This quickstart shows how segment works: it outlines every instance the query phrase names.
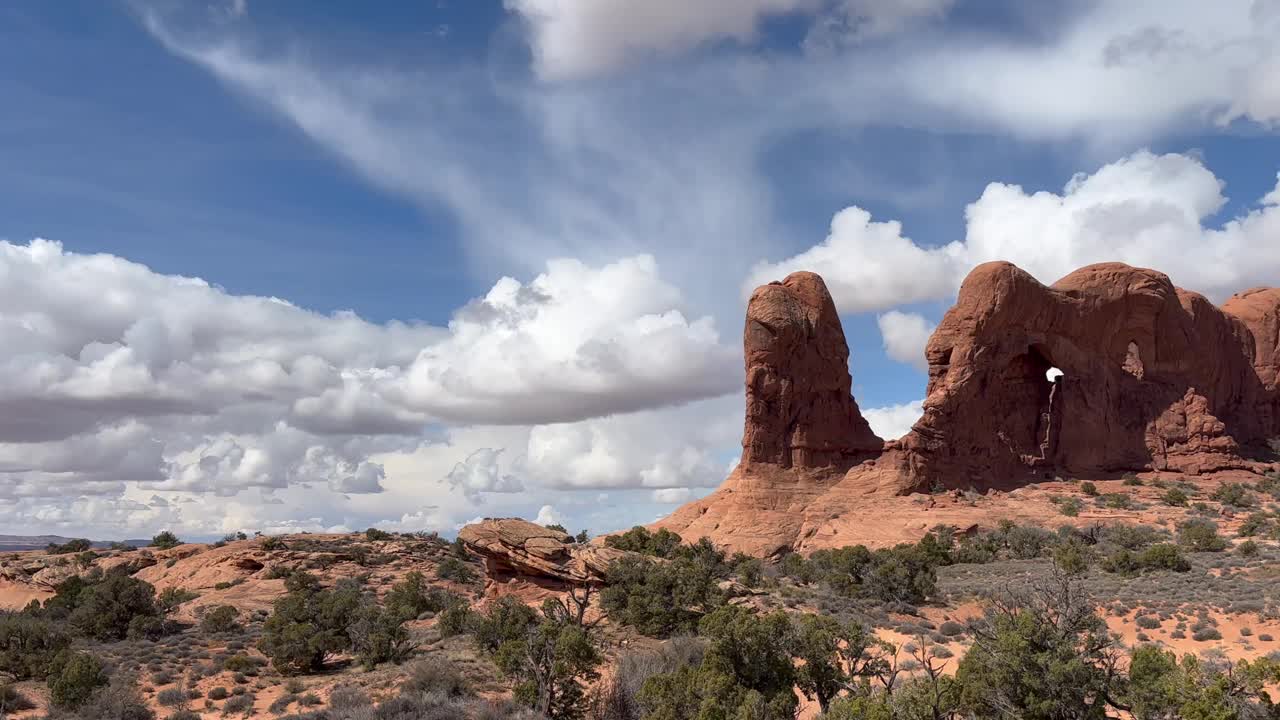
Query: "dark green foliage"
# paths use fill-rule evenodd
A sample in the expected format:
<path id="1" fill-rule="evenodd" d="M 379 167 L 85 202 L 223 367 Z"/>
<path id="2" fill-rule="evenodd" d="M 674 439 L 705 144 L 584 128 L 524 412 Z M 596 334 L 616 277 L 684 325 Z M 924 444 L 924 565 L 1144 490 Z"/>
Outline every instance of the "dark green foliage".
<path id="1" fill-rule="evenodd" d="M 1144 483 L 1135 473 L 1128 473 L 1123 476 L 1122 486 L 1142 486 Z"/>
<path id="2" fill-rule="evenodd" d="M 61 544 L 49 543 L 46 550 L 48 554 L 53 555 L 76 553 L 81 553 L 89 550 L 92 546 L 91 542 L 87 539 L 77 538 Z"/>
<path id="3" fill-rule="evenodd" d="M 28 614 L 0 613 L 0 672 L 19 680 L 38 679 L 46 677 L 51 671 L 54 658 L 70 647 L 71 639 L 54 624 L 42 618 L 38 618 Z"/>
<path id="4" fill-rule="evenodd" d="M 605 538 L 605 544 L 609 547 L 664 558 L 670 558 L 681 544 L 681 538 L 677 534 L 665 529 L 652 533 L 642 526 L 636 526 L 624 533 L 609 536 Z"/>
<path id="5" fill-rule="evenodd" d="M 1081 484 L 1080 488 L 1082 493 L 1087 496 L 1094 497 L 1099 494 L 1097 487 L 1092 481 L 1086 481 Z"/>
<path id="6" fill-rule="evenodd" d="M 442 588 L 428 586 L 422 573 L 412 570 L 400 581 L 393 585 L 383 601 L 387 609 L 396 613 L 406 620 L 417 618 L 425 613 L 439 613 L 449 608 L 465 602 L 459 595 Z"/>
<path id="7" fill-rule="evenodd" d="M 165 530 L 154 536 L 151 541 L 150 546 L 162 549 L 170 549 L 181 544 L 181 540 L 171 531 Z"/>
<path id="8" fill-rule="evenodd" d="M 96 689 L 107 685 L 108 678 L 103 665 L 96 657 L 87 653 L 65 651 L 54 663 L 61 667 L 51 675 L 49 681 L 51 703 L 58 708 L 69 709 L 77 708 L 86 702 Z"/>
<path id="9" fill-rule="evenodd" d="M 368 528 L 365 533 L 366 539 L 370 541 L 387 541 L 393 539 L 394 537 L 391 533 L 374 528 Z"/>
<path id="10" fill-rule="evenodd" d="M 1070 517 L 1074 517 L 1078 516 L 1080 511 L 1083 507 L 1083 503 L 1077 498 L 1061 498 L 1056 503 L 1062 515 Z"/>
<path id="11" fill-rule="evenodd" d="M 1236 547 L 1235 551 L 1243 557 L 1255 557 L 1260 553 L 1260 549 L 1258 543 L 1252 540 L 1247 540 Z"/>
<path id="12" fill-rule="evenodd" d="M 228 691 L 225 687 L 217 686 L 209 690 L 207 697 L 213 700 L 221 700 L 226 699 L 229 695 Z"/>
<path id="13" fill-rule="evenodd" d="M 261 544 L 261 549 L 270 552 L 283 551 L 288 550 L 288 546 L 283 539 L 277 536 L 267 536 L 262 539 Z"/>
<path id="14" fill-rule="evenodd" d="M 1103 560 L 1102 567 L 1105 571 L 1131 577 L 1148 570 L 1164 570 L 1178 572 L 1186 572 L 1190 570 L 1190 563 L 1183 557 L 1179 547 L 1170 543 L 1160 543 L 1149 547 L 1138 553 L 1123 548 L 1114 552 Z"/>
<path id="15" fill-rule="evenodd" d="M 798 618 L 792 633 L 790 653 L 803 662 L 796 670 L 796 684 L 806 697 L 817 700 L 822 711 L 827 712 L 831 702 L 841 691 L 852 688 L 860 679 L 869 678 L 887 669 L 887 662 L 869 651 L 874 647 L 882 645 L 869 630 L 856 623 L 844 624 L 828 616 L 816 615 L 804 615 Z"/>
<path id="16" fill-rule="evenodd" d="M 69 622 L 77 633 L 100 641 L 120 640 L 126 638 L 136 618 L 157 618 L 160 613 L 155 600 L 154 588 L 148 583 L 121 573 L 108 573 L 100 581 L 82 585 L 71 602 L 75 608 L 69 613 Z M 60 587 L 58 592 L 61 596 L 64 590 Z"/>
<path id="17" fill-rule="evenodd" d="M 303 574 L 295 574 L 286 581 L 287 595 L 275 601 L 272 614 L 263 625 L 263 635 L 257 647 L 270 658 L 274 667 L 282 673 L 315 672 L 322 668 L 327 656 L 350 648 L 351 642 L 347 631 L 361 605 L 361 590 L 354 581 L 342 580 L 331 590 L 321 590 L 313 577 Z"/>
<path id="18" fill-rule="evenodd" d="M 1130 509 L 1132 506 L 1132 499 L 1127 493 L 1109 493 L 1101 496 L 1102 501 L 1106 507 L 1114 509 Z"/>
<path id="19" fill-rule="evenodd" d="M 460 603 L 447 608 L 440 613 L 437 623 L 437 628 L 442 638 L 463 634 L 471 630 L 474 614 L 465 603 Z"/>
<path id="20" fill-rule="evenodd" d="M 1200 552 L 1217 552 L 1226 548 L 1227 542 L 1217 534 L 1217 525 L 1210 520 L 1201 518 L 1192 518 L 1178 525 L 1178 543 L 1193 551 Z"/>
<path id="21" fill-rule="evenodd" d="M 1210 499 L 1229 506 L 1240 508 L 1249 507 L 1254 504 L 1252 493 L 1247 486 L 1240 483 L 1225 483 L 1214 490 L 1210 495 Z"/>
<path id="22" fill-rule="evenodd" d="M 161 690 L 156 697 L 158 703 L 163 706 L 170 707 L 184 706 L 188 700 L 187 694 L 183 689 L 174 687 Z"/>
<path id="23" fill-rule="evenodd" d="M 200 627 L 204 633 L 214 633 L 231 632 L 240 628 L 237 619 L 239 615 L 238 609 L 229 605 L 221 605 L 207 611 L 201 619 Z"/>
<path id="24" fill-rule="evenodd" d="M 8 717 L 9 713 L 15 713 L 33 709 L 37 706 L 34 703 L 10 684 L 0 683 L 0 718 Z"/>
<path id="25" fill-rule="evenodd" d="M 135 678 L 129 675 L 118 673 L 110 679 L 109 685 L 94 690 L 75 712 L 74 717 L 78 720 L 155 720 L 155 714 L 147 705 L 138 690 Z"/>
<path id="26" fill-rule="evenodd" d="M 755 720 L 788 720 L 794 716 L 797 704 L 793 689 L 796 681 L 796 670 L 789 651 L 791 631 L 790 620 L 782 613 L 760 616 L 744 608 L 726 605 L 707 616 L 700 622 L 700 633 L 710 641 L 700 663 L 648 678 L 639 694 L 640 703 L 649 711 L 644 717 L 677 720 L 694 720 L 702 718 L 751 718 Z"/>
<path id="27" fill-rule="evenodd" d="M 460 697 L 469 693 L 469 688 L 464 678 L 455 665 L 438 658 L 434 657 L 417 662 L 411 666 L 407 676 L 401 687 L 402 692 L 419 694 L 428 693 L 435 693 L 448 697 Z"/>
<path id="28" fill-rule="evenodd" d="M 569 534 L 566 527 L 564 525 L 557 523 L 552 523 L 544 525 L 547 529 L 558 531 L 567 535 Z"/>
<path id="29" fill-rule="evenodd" d="M 698 554 L 685 553 L 667 562 L 658 562 L 642 556 L 626 556 L 611 564 L 606 573 L 607 585 L 601 593 L 601 606 L 617 622 L 634 627 L 643 634 L 662 638 L 675 633 L 692 631 L 700 617 L 724 602 L 717 585 L 722 576 L 723 554 Z"/>
<path id="30" fill-rule="evenodd" d="M 438 578 L 464 584 L 474 583 L 477 578 L 476 574 L 467 563 L 454 557 L 444 559 L 437 568 L 436 574 Z"/>
<path id="31" fill-rule="evenodd" d="M 159 610 L 166 614 L 171 612 L 182 604 L 199 597 L 198 594 L 187 590 L 183 588 L 174 587 L 170 587 L 161 592 L 156 598 L 156 604 Z"/>
<path id="32" fill-rule="evenodd" d="M 996 603 L 984 621 L 973 628 L 973 644 L 958 667 L 956 679 L 962 686 L 959 697 L 966 710 L 979 717 L 1015 717 L 1029 720 L 1067 718 L 1105 718 L 1108 699 L 1115 693 L 1118 680 L 1111 670 L 1113 643 L 1104 623 L 1094 612 L 1091 604 L 1067 576 L 1057 574 L 1048 586 L 1029 596 Z"/>
<path id="33" fill-rule="evenodd" d="M 1170 506 L 1180 507 L 1184 507 L 1188 505 L 1189 499 L 1186 493 L 1180 489 L 1176 488 L 1171 488 L 1162 494 L 1161 501 Z"/>
<path id="34" fill-rule="evenodd" d="M 380 607 L 372 601 L 365 601 L 355 614 L 347 630 L 351 643 L 351 647 L 357 658 L 366 669 L 372 669 L 382 662 L 401 663 L 411 655 L 416 647 L 404 625 L 407 617 L 393 609 Z"/>
<path id="35" fill-rule="evenodd" d="M 1238 536 L 1243 537 L 1251 537 L 1263 534 L 1270 528 L 1271 524 L 1269 516 L 1265 513 L 1260 513 L 1256 512 L 1251 514 L 1243 520 L 1237 532 Z"/>
<path id="36" fill-rule="evenodd" d="M 515 699 L 554 720 L 566 720 L 581 717 L 584 709 L 585 682 L 595 679 L 601 658 L 587 629 L 568 620 L 554 601 L 548 599 L 539 615 L 509 595 L 491 605 L 487 612 L 475 618 L 473 635 L 478 646 L 492 655 L 497 666 L 515 682 Z"/>

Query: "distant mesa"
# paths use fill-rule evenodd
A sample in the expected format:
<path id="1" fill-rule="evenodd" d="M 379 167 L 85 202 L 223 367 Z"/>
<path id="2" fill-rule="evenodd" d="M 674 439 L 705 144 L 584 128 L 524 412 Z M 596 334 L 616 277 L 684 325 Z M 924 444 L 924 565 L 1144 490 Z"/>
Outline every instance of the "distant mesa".
<path id="1" fill-rule="evenodd" d="M 1257 288 L 1237 294 L 1219 308 L 1198 294 L 1177 288 L 1164 273 L 1117 263 L 1091 264 L 1047 287 L 1013 264 L 993 261 L 973 269 L 927 345 L 928 387 L 922 416 L 905 437 L 884 443 L 874 435 L 851 395 L 847 344 L 828 290 L 819 275 L 802 271 L 756 289 L 748 303 L 744 333 L 746 405 L 742 460 L 717 492 L 683 507 L 655 525 L 759 555 L 799 547 L 818 522 L 865 522 L 857 513 L 858 499 L 940 489 L 1011 490 L 1041 479 L 1155 470 L 1194 476 L 1226 471 L 1260 472 L 1277 467 L 1274 441 L 1280 434 L 1280 288 Z"/>

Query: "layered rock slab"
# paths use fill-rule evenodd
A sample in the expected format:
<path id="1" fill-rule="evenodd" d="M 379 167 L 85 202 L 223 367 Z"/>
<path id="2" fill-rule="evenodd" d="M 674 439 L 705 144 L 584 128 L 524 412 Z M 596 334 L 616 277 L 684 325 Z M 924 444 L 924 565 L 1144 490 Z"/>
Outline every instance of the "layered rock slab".
<path id="1" fill-rule="evenodd" d="M 458 536 L 467 548 L 485 560 L 487 577 L 493 582 L 516 578 L 557 582 L 572 585 L 603 585 L 605 571 L 612 562 L 628 553 L 608 547 L 578 544 L 566 533 L 517 518 L 489 519 L 463 527 Z"/>

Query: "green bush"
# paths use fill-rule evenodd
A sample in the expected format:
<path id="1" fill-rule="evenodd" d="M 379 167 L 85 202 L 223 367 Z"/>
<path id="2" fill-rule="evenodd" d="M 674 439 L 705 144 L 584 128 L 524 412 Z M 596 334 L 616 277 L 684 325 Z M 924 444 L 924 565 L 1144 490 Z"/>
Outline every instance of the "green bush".
<path id="1" fill-rule="evenodd" d="M 1090 481 L 1084 481 L 1080 487 L 1082 493 L 1087 496 L 1094 497 L 1099 494 L 1096 484 Z"/>
<path id="2" fill-rule="evenodd" d="M 25 614 L 9 613 L 0 613 L 0 672 L 19 680 L 41 679 L 50 674 L 55 657 L 70 647 L 71 639 L 55 625 L 46 620 Z"/>
<path id="3" fill-rule="evenodd" d="M 605 537 L 605 545 L 609 547 L 664 558 L 672 557 L 682 541 L 679 535 L 666 529 L 660 529 L 655 534 L 640 526 L 636 526 L 626 532 Z"/>
<path id="4" fill-rule="evenodd" d="M 1252 493 L 1247 486 L 1240 483 L 1225 483 L 1214 490 L 1210 495 L 1210 499 L 1229 506 L 1240 508 L 1249 507 L 1254 504 Z"/>
<path id="5" fill-rule="evenodd" d="M 1260 548 L 1257 542 L 1251 540 L 1247 540 L 1236 547 L 1234 551 L 1243 557 L 1256 557 L 1260 552 Z"/>
<path id="6" fill-rule="evenodd" d="M 121 573 L 109 573 L 102 580 L 83 587 L 76 596 L 74 610 L 70 613 L 69 622 L 78 633 L 100 641 L 120 640 L 127 637 L 131 625 L 136 617 L 157 617 L 160 612 L 156 604 L 154 588 L 148 583 Z"/>
<path id="7" fill-rule="evenodd" d="M 210 689 L 207 695 L 207 697 L 213 700 L 221 700 L 226 699 L 229 695 L 228 691 L 225 687 L 217 686 Z"/>
<path id="8" fill-rule="evenodd" d="M 366 530 L 365 535 L 367 540 L 372 541 L 386 541 L 391 540 L 395 537 L 391 533 L 374 528 L 371 527 Z"/>
<path id="9" fill-rule="evenodd" d="M 50 701 L 54 706 L 63 709 L 76 709 L 87 701 L 96 689 L 107 685 L 108 678 L 103 665 L 95 656 L 85 653 L 64 651 L 63 656 L 57 663 L 62 667 L 49 679 Z"/>
<path id="10" fill-rule="evenodd" d="M 173 587 L 168 587 L 156 597 L 156 603 L 161 612 L 166 613 L 171 612 L 179 606 L 191 600 L 198 598 L 198 594 L 187 590 L 183 588 Z"/>
<path id="11" fill-rule="evenodd" d="M 1191 518 L 1178 526 L 1178 540 L 1180 544 L 1194 551 L 1201 552 L 1219 552 L 1226 548 L 1227 542 L 1217 534 L 1217 525 L 1210 520 L 1202 518 Z"/>
<path id="12" fill-rule="evenodd" d="M 1189 499 L 1186 493 L 1180 489 L 1176 488 L 1170 488 L 1161 495 L 1161 501 L 1170 506 L 1179 507 L 1184 507 L 1188 505 Z"/>
<path id="13" fill-rule="evenodd" d="M 334 653 L 349 649 L 351 645 L 348 629 L 355 617 L 362 600 L 359 586 L 354 581 L 342 580 L 331 590 L 322 590 L 315 579 L 305 574 L 295 574 L 286 581 L 287 595 L 275 601 L 272 614 L 263 625 L 263 635 L 257 647 L 270 658 L 274 667 L 283 673 L 315 672 L 322 668 L 327 657 Z"/>
<path id="14" fill-rule="evenodd" d="M 172 531 L 165 530 L 154 536 L 151 541 L 150 546 L 164 550 L 173 548 L 183 543 Z"/>
<path id="15" fill-rule="evenodd" d="M 16 713 L 37 708 L 36 704 L 29 699 L 10 684 L 0 683 L 0 718 L 6 717 L 11 713 Z"/>
<path id="16" fill-rule="evenodd" d="M 62 544 L 49 543 L 46 549 L 47 553 L 51 555 L 55 555 L 75 553 L 81 553 L 89 550 L 92 546 L 91 542 L 87 539 L 77 538 Z"/>
<path id="17" fill-rule="evenodd" d="M 478 578 L 469 565 L 462 561 L 453 557 L 449 557 L 444 559 L 437 568 L 437 578 L 452 581 L 461 584 L 469 584 L 474 582 Z"/>
<path id="18" fill-rule="evenodd" d="M 215 633 L 230 632 L 240 628 L 237 619 L 239 615 L 239 609 L 229 605 L 221 605 L 207 611 L 201 619 L 201 630 L 206 633 Z"/>

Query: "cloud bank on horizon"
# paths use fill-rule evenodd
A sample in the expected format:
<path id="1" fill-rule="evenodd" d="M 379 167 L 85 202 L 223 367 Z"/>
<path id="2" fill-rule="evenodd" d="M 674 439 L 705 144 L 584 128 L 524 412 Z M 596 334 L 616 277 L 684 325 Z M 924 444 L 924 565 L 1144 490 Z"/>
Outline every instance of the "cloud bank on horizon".
<path id="1" fill-rule="evenodd" d="M 214 16 L 137 5 L 133 21 L 171 60 L 213 79 L 248 112 L 277 120 L 355 179 L 428 215 L 447 217 L 463 260 L 455 270 L 484 290 L 458 294 L 443 323 L 368 320 L 351 311 L 320 313 L 278 298 L 231 292 L 209 280 L 157 271 L 116 252 L 74 252 L 56 238 L 0 240 L 0 403 L 0 523 L 24 530 L 123 537 L 167 527 L 205 536 L 238 530 L 451 529 L 477 515 L 523 514 L 603 531 L 646 520 L 715 487 L 737 455 L 741 418 L 740 317 L 749 289 L 801 268 L 823 274 L 848 326 L 855 366 L 865 358 L 893 382 L 875 405 L 858 398 L 878 435 L 899 438 L 920 415 L 924 342 L 967 273 L 982 261 L 1011 260 L 1047 284 L 1085 264 L 1115 260 L 1156 268 L 1214 299 L 1280 278 L 1280 171 L 1240 197 L 1231 166 L 1216 167 L 1197 142 L 1271 142 L 1280 116 L 1280 2 L 1097 2 L 1070 11 L 1012 4 L 999 24 L 961 0 L 760 0 L 740 1 L 505 0 L 503 17 L 479 37 L 493 51 L 450 61 L 327 49 L 325 36 L 283 36 L 243 1 Z M 823 184 L 823 156 L 883 128 L 908 128 L 949 147 L 974 134 L 1059 157 L 1051 171 L 965 169 L 983 177 L 976 193 L 938 184 L 951 228 L 914 227 L 909 205 L 843 189 L 835 172 L 835 204 L 810 202 L 804 183 Z M 821 136 L 816 154 L 787 144 Z M 878 379 L 855 367 L 855 390 Z"/>

